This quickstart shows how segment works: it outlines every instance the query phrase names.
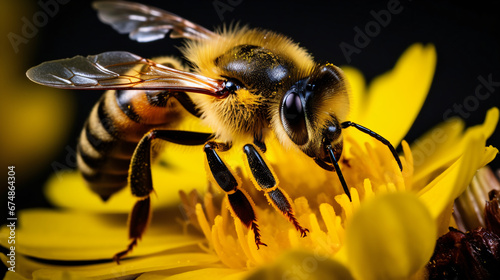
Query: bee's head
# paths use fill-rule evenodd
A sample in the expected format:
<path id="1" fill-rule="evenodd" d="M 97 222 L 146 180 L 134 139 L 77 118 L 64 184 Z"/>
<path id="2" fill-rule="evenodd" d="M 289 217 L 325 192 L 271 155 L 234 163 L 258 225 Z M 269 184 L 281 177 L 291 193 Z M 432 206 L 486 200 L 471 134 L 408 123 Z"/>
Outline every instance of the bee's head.
<path id="1" fill-rule="evenodd" d="M 326 146 L 331 146 L 337 159 L 341 156 L 343 142 L 340 123 L 345 120 L 349 108 L 348 89 L 344 76 L 341 70 L 332 64 L 325 64 L 315 67 L 310 76 L 298 81 L 289 88 L 283 96 L 279 106 L 280 114 L 280 121 L 284 131 L 290 140 L 306 154 L 315 160 L 318 164 L 324 168 L 331 169 L 331 161 L 329 156 L 325 149 Z"/>

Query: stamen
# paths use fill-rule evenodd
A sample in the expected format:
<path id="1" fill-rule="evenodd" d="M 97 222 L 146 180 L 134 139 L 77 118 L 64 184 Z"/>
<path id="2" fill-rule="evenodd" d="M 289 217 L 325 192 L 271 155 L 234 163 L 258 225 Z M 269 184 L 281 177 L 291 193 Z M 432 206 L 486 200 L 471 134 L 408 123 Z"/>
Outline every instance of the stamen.
<path id="1" fill-rule="evenodd" d="M 250 245 L 249 243 L 245 237 L 243 224 L 238 220 L 234 219 L 235 226 L 238 240 L 240 245 L 242 248 L 245 255 L 249 261 L 254 261 L 253 257 L 250 251 L 251 246 L 255 247 L 255 241 L 250 241 L 251 243 Z"/>
<path id="2" fill-rule="evenodd" d="M 195 207 L 195 212 L 197 217 L 198 223 L 200 226 L 203 233 L 207 239 L 210 246 L 213 244 L 212 239 L 210 226 L 207 220 L 203 210 L 201 204 L 198 203 Z"/>
<path id="3" fill-rule="evenodd" d="M 340 243 L 340 239 L 337 232 L 337 228 L 335 224 L 336 216 L 335 212 L 333 208 L 330 204 L 326 204 L 324 203 L 320 205 L 320 212 L 323 220 L 327 229 L 327 233 L 328 235 L 331 239 L 333 243 Z"/>
<path id="4" fill-rule="evenodd" d="M 370 179 L 366 178 L 363 183 L 364 185 L 365 196 L 364 199 L 365 201 L 370 199 L 374 197 L 375 195 L 373 191 L 372 185 Z"/>
<path id="5" fill-rule="evenodd" d="M 349 199 L 349 201 L 347 201 L 347 197 L 344 195 L 339 195 L 335 197 L 335 201 L 336 200 L 338 204 L 340 204 L 344 211 L 346 221 L 350 220 L 354 212 L 359 206 L 359 197 L 357 189 L 353 188 L 352 191 L 353 196 L 354 200 Z"/>
<path id="6" fill-rule="evenodd" d="M 288 181 L 288 176 L 280 176 L 281 184 L 296 195 L 301 195 L 294 200 L 296 218 L 310 230 L 307 238 L 301 238 L 287 220 L 273 212 L 260 192 L 253 192 L 252 198 L 258 199 L 260 194 L 261 200 L 256 200 L 255 213 L 259 218 L 259 227 L 262 231 L 263 238 L 269 246 L 258 249 L 255 245 L 255 231 L 243 225 L 239 219 L 234 219 L 228 209 L 228 199 L 215 192 L 207 192 L 201 200 L 204 204 L 196 204 L 200 199 L 195 201 L 191 194 L 183 197 L 196 215 L 195 222 L 207 238 L 209 245 L 206 249 L 219 257 L 224 265 L 233 268 L 249 268 L 268 263 L 276 258 L 284 250 L 292 248 L 316 248 L 319 254 L 331 256 L 337 254 L 345 241 L 345 227 L 360 206 L 361 200 L 368 200 L 381 193 L 405 189 L 407 181 L 411 181 L 413 175 L 412 158 L 407 143 L 403 143 L 403 151 L 408 160 L 400 159 L 405 171 L 400 172 L 383 145 L 364 145 L 351 138 L 346 134 L 344 140 L 346 148 L 343 155 L 349 162 L 350 166 L 343 165 L 345 174 L 340 168 L 332 146 L 325 145 L 325 149 L 340 180 L 331 180 L 329 175 L 323 173 L 319 176 L 312 175 L 314 182 L 310 180 L 302 182 Z M 280 157 L 275 157 L 270 163 L 280 172 L 291 172 L 287 167 L 301 165 L 294 162 L 280 162 Z M 326 186 L 338 185 L 339 181 L 345 192 L 340 194 Z M 314 188 L 307 192 L 304 184 L 313 184 L 320 187 Z M 310 172 L 315 170 L 324 171 L 314 165 Z"/>
<path id="7" fill-rule="evenodd" d="M 472 181 L 463 194 L 458 197 L 455 202 L 455 210 L 453 215 L 459 229 L 464 232 L 479 227 L 485 227 L 485 223 L 483 213 L 484 213 L 485 201 L 488 201 L 488 192 L 492 190 L 500 190 L 500 185 L 489 167 L 483 167 L 477 171 L 475 176 Z"/>

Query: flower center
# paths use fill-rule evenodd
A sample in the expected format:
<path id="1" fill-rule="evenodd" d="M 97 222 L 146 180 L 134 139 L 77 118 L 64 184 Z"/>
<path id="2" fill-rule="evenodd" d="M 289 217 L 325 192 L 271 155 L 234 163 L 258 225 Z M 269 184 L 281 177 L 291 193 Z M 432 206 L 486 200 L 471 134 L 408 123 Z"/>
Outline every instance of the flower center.
<path id="1" fill-rule="evenodd" d="M 335 172 L 327 172 L 319 167 L 309 158 L 286 151 L 276 144 L 268 147 L 267 156 L 280 181 L 278 185 L 294 199 L 294 212 L 301 225 L 309 229 L 309 235 L 303 239 L 287 219 L 269 205 L 263 195 L 254 188 L 250 180 L 243 180 L 243 186 L 255 202 L 257 220 L 262 236 L 262 241 L 269 246 L 257 249 L 252 231 L 245 228 L 239 220 L 231 217 L 224 194 L 210 189 L 200 200 L 195 192 L 181 194 L 184 208 L 189 215 L 189 222 L 205 234 L 208 245 L 202 248 L 216 253 L 224 264 L 231 268 L 248 268 L 271 262 L 284 251 L 291 249 L 304 248 L 323 256 L 333 256 L 343 247 L 346 225 L 361 203 L 380 193 L 404 190 L 410 186 L 413 172 L 413 162 L 410 149 L 406 142 L 402 143 L 404 155 L 401 159 L 403 166 L 403 173 L 399 168 L 391 153 L 384 144 L 368 140 L 362 145 L 346 133 L 345 138 L 345 152 L 341 160 L 341 168 L 352 195 L 352 203 L 344 193 Z M 242 178 L 250 178 L 242 169 L 237 169 Z"/>

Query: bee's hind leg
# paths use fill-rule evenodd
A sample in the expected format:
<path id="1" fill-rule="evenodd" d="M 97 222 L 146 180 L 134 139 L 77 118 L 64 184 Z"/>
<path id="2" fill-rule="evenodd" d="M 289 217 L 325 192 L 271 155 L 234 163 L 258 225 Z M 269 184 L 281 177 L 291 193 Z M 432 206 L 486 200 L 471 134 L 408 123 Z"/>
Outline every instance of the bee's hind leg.
<path id="1" fill-rule="evenodd" d="M 125 250 L 115 254 L 113 258 L 117 263 L 130 252 L 136 246 L 147 226 L 151 217 L 150 193 L 153 191 L 153 187 L 151 173 L 151 144 L 153 139 L 159 139 L 170 142 L 183 145 L 202 145 L 212 138 L 214 134 L 205 133 L 182 131 L 153 129 L 143 136 L 136 148 L 131 159 L 129 175 L 129 181 L 132 193 L 138 200 L 134 206 L 129 218 L 129 237 L 131 241 Z"/>

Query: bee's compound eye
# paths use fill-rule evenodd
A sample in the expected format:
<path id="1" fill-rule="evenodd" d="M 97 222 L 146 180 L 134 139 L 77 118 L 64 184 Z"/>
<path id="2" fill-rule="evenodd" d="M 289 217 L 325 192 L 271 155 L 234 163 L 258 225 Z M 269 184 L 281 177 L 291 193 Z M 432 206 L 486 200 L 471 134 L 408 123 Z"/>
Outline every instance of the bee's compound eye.
<path id="1" fill-rule="evenodd" d="M 292 141 L 299 145 L 305 144 L 308 139 L 307 129 L 305 119 L 305 115 L 303 103 L 301 98 L 294 90 L 287 92 L 282 102 L 281 109 L 281 114 L 282 122 L 284 126 L 285 130 L 288 134 Z"/>
<path id="2" fill-rule="evenodd" d="M 294 93 L 290 93 L 285 97 L 284 102 L 284 109 L 283 107 L 285 117 L 290 123 L 291 124 L 295 123 L 300 122 L 300 117 L 303 113 L 303 108 L 302 103 L 298 94 Z"/>

